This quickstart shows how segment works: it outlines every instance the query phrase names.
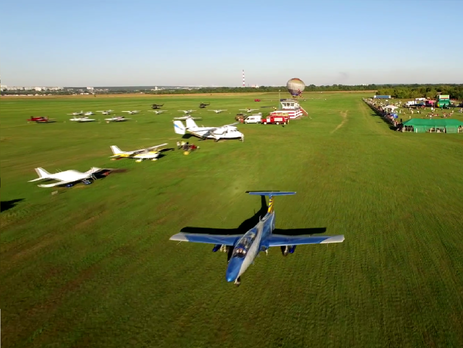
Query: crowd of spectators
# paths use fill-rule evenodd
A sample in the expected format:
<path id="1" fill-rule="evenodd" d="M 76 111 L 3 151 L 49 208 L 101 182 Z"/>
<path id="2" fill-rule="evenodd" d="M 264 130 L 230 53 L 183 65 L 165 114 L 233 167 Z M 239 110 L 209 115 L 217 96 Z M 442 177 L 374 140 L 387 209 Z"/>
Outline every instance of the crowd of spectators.
<path id="1" fill-rule="evenodd" d="M 390 124 L 392 129 L 398 130 L 405 131 L 403 125 L 402 118 L 399 119 L 400 109 L 399 112 L 392 111 L 398 109 L 400 104 L 396 103 L 396 105 L 390 104 L 385 104 L 384 102 L 375 100 L 370 98 L 363 98 L 364 102 L 367 103 L 374 112 L 378 115 L 386 122 Z M 411 130 L 405 130 L 408 131 L 413 131 L 413 127 L 405 127 L 407 128 L 411 128 Z M 395 107 L 391 109 L 391 105 Z"/>
<path id="2" fill-rule="evenodd" d="M 444 118 L 451 118 L 455 111 L 455 109 L 450 111 L 442 109 L 441 113 L 438 112 L 439 108 L 431 107 L 428 109 L 431 111 L 426 113 L 427 109 L 425 105 L 411 107 L 399 101 L 394 102 L 368 98 L 363 98 L 364 102 L 368 104 L 372 110 L 386 122 L 390 124 L 392 129 L 403 132 L 414 132 L 414 126 L 404 126 L 402 117 L 408 113 L 408 119 L 411 119 L 413 114 L 421 115 L 416 117 L 429 119 Z M 430 132 L 446 132 L 445 128 L 431 128 Z M 463 132 L 463 128 L 459 126 L 458 133 Z M 459 108 L 458 112 L 463 114 L 463 108 Z"/>

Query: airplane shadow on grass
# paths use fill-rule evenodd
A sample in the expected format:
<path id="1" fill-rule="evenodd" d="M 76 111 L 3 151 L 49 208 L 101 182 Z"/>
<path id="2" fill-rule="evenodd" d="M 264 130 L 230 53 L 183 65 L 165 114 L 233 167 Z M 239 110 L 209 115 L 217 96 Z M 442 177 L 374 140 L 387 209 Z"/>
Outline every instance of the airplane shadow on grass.
<path id="1" fill-rule="evenodd" d="M 231 229 L 209 228 L 197 227 L 193 227 L 189 226 L 182 228 L 180 232 L 193 233 L 200 234 L 223 235 L 230 235 L 245 234 L 249 230 L 255 226 L 259 222 L 261 218 L 265 216 L 268 208 L 265 196 L 261 196 L 261 209 L 252 216 L 241 223 L 237 228 Z M 308 235 L 326 233 L 326 227 L 321 227 L 319 228 L 309 228 L 287 229 L 281 229 L 275 228 L 272 233 L 274 234 L 287 235 Z"/>
<path id="2" fill-rule="evenodd" d="M 17 204 L 18 203 L 24 200 L 23 198 L 21 199 L 16 199 L 8 201 L 1 201 L 0 204 L 0 212 L 6 211 L 16 206 Z"/>
<path id="3" fill-rule="evenodd" d="M 175 148 L 166 148 L 164 149 L 159 150 L 159 154 L 157 158 L 160 159 L 166 155 L 163 153 L 171 151 L 175 151 Z"/>

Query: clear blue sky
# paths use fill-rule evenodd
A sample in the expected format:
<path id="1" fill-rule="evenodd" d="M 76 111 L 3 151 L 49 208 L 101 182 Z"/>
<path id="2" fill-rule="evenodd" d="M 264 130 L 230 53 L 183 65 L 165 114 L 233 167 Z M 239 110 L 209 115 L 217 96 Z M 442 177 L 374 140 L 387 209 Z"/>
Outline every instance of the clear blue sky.
<path id="1" fill-rule="evenodd" d="M 4 85 L 51 86 L 191 85 L 218 86 L 241 86 L 241 69 L 245 69 L 247 85 L 284 85 L 289 78 L 299 77 L 307 84 L 323 85 L 340 84 L 399 83 L 463 83 L 463 0 L 372 0 L 368 1 L 302 0 L 290 2 L 269 0 L 198 0 L 147 0 L 37 1 L 16 0 L 3 2 L 0 6 L 0 76 Z"/>

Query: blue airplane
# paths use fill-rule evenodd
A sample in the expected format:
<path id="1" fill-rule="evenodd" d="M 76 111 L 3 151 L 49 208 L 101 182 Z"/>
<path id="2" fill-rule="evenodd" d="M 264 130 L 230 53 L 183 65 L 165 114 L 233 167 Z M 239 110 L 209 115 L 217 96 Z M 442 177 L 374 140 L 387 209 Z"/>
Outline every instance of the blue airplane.
<path id="1" fill-rule="evenodd" d="M 344 241 L 344 235 L 327 236 L 297 235 L 291 235 L 273 234 L 275 227 L 274 196 L 293 195 L 297 192 L 277 191 L 247 191 L 250 195 L 268 196 L 269 200 L 266 213 L 264 217 L 259 219 L 257 225 L 249 230 L 244 234 L 237 234 L 229 235 L 225 234 L 219 235 L 181 232 L 174 235 L 169 239 L 175 241 L 214 244 L 213 253 L 224 248 L 229 254 L 229 260 L 226 275 L 226 281 L 235 283 L 235 285 L 240 285 L 240 277 L 254 261 L 260 251 L 268 252 L 269 247 L 281 247 L 283 256 L 294 253 L 296 245 L 313 244 L 339 243 Z M 265 201 L 265 197 L 261 198 Z"/>

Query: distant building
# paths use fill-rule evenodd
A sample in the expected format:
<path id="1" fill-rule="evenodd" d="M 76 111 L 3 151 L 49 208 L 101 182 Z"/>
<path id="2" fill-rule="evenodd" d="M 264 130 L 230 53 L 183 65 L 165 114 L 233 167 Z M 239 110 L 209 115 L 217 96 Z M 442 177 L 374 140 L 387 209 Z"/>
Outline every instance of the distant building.
<path id="1" fill-rule="evenodd" d="M 284 116 L 288 117 L 292 119 L 298 118 L 304 115 L 308 115 L 307 111 L 301 107 L 298 101 L 294 99 L 281 99 L 280 102 L 280 109 L 270 112 L 270 116 Z"/>

